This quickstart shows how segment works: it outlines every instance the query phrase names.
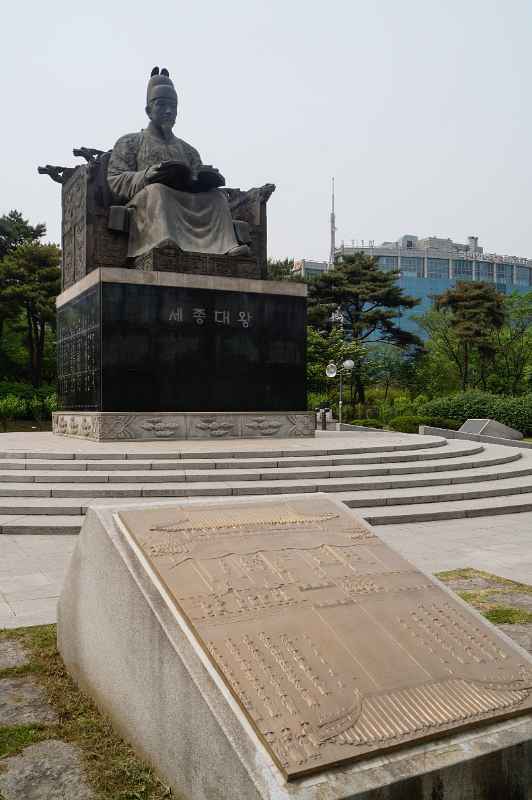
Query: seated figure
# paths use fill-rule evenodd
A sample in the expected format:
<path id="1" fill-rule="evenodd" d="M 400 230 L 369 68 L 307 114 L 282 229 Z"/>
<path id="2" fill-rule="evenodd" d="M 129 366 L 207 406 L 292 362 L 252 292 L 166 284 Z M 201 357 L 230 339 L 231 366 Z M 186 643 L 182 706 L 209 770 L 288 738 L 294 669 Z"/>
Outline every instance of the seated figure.
<path id="1" fill-rule="evenodd" d="M 198 151 L 186 142 L 174 136 L 172 131 L 176 120 L 178 97 L 167 70 L 155 67 L 148 82 L 146 112 L 151 122 L 145 130 L 123 136 L 116 142 L 110 157 L 107 172 L 107 182 L 115 199 L 130 208 L 128 258 L 137 258 L 156 248 L 172 245 L 183 251 L 194 253 L 245 256 L 249 254 L 249 248 L 237 241 L 227 195 L 217 188 L 226 184 L 223 176 L 214 168 L 203 165 Z"/>

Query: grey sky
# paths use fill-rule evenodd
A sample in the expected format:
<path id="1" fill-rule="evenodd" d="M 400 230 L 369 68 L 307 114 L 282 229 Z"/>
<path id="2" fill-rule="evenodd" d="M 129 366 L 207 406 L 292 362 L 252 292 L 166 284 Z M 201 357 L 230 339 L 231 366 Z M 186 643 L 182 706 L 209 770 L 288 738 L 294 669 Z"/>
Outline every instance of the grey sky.
<path id="1" fill-rule="evenodd" d="M 75 3 L 61 0 L 4 2 L 1 9 L 0 80 L 4 111 L 0 176 L 0 214 L 17 207 L 33 222 L 46 221 L 50 240 L 60 240 L 60 187 L 36 173 L 37 163 L 73 164 L 72 146 L 111 147 L 118 136 L 144 127 L 145 86 L 152 65 L 168 66 L 178 91 L 180 106 L 175 133 L 198 148 L 204 161 L 220 167 L 230 186 L 250 187 L 271 181 L 278 185 L 269 205 L 270 256 L 327 258 L 330 175 L 336 175 L 338 240 L 395 238 L 403 233 L 449 236 L 459 240 L 476 233 L 487 250 L 532 257 L 530 132 L 531 126 L 530 77 L 532 73 L 532 3 L 527 0 L 205 0 L 201 2 L 116 0 Z"/>

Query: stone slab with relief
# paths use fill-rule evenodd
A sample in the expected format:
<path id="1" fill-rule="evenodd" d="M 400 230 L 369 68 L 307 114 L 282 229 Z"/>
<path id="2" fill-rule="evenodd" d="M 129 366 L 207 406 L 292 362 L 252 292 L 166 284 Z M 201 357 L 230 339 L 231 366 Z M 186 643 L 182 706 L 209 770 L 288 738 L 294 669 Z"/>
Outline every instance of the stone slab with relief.
<path id="1" fill-rule="evenodd" d="M 368 525 L 335 499 L 320 494 L 266 499 L 207 501 L 95 508 L 89 511 L 59 605 L 59 646 L 68 668 L 127 738 L 177 791 L 190 798 L 295 798 L 305 800 L 372 799 L 405 796 L 432 798 L 435 785 L 444 787 L 443 799 L 463 797 L 453 791 L 458 773 L 473 800 L 486 798 L 478 768 L 507 797 L 530 782 L 530 758 L 532 659 L 433 578 L 422 573 L 379 540 Z"/>

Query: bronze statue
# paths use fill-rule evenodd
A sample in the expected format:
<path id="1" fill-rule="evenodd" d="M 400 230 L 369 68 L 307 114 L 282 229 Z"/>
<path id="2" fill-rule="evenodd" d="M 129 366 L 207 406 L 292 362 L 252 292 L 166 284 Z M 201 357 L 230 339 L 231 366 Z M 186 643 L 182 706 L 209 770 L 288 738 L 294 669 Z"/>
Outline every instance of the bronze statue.
<path id="1" fill-rule="evenodd" d="M 202 163 L 199 153 L 190 145 L 172 134 L 177 112 L 177 94 L 166 69 L 154 68 L 148 84 L 146 110 L 151 121 L 145 130 L 121 137 L 112 150 L 107 151 L 90 147 L 75 148 L 72 152 L 87 162 L 76 167 L 47 165 L 37 169 L 62 185 L 62 283 L 64 290 L 98 267 L 116 267 L 252 278 L 267 278 L 267 230 L 266 205 L 276 186 L 270 183 L 248 190 L 225 187 L 225 180 L 218 170 Z"/>
<path id="2" fill-rule="evenodd" d="M 237 241 L 227 197 L 217 189 L 226 182 L 217 169 L 203 165 L 198 151 L 186 142 L 174 136 L 172 130 L 176 121 L 178 97 L 167 70 L 155 67 L 152 71 L 147 90 L 146 112 L 151 122 L 145 130 L 121 137 L 114 146 L 110 159 L 107 174 L 108 184 L 117 202 L 127 202 L 130 214 L 128 258 L 136 258 L 156 248 L 173 244 L 183 251 L 214 254 L 247 255 L 250 249 Z"/>

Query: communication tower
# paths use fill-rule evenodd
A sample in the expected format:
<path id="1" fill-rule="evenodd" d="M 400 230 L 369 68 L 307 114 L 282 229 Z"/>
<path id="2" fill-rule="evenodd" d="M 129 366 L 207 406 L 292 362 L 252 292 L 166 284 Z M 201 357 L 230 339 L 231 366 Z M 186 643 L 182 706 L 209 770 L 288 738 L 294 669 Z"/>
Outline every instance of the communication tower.
<path id="1" fill-rule="evenodd" d="M 335 198 L 334 177 L 332 177 L 332 201 L 330 219 L 330 249 L 328 267 L 330 269 L 334 266 L 335 256 L 335 235 L 336 231 L 335 220 Z"/>

